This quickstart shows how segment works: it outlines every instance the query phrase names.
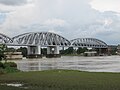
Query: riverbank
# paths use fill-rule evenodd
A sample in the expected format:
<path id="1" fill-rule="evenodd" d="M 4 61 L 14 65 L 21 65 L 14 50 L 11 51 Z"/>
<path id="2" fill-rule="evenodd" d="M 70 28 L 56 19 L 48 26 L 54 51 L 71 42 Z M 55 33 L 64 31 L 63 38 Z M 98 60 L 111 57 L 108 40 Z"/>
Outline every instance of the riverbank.
<path id="1" fill-rule="evenodd" d="M 120 80 L 120 73 L 102 73 L 84 72 L 68 70 L 49 70 L 49 71 L 31 72 L 22 72 L 12 73 L 4 74 L 0 76 L 0 89 L 3 90 L 27 90 L 25 89 L 32 90 L 120 90 L 120 84 L 119 86 Z M 18 86 L 16 85 L 14 84 L 18 84 Z"/>

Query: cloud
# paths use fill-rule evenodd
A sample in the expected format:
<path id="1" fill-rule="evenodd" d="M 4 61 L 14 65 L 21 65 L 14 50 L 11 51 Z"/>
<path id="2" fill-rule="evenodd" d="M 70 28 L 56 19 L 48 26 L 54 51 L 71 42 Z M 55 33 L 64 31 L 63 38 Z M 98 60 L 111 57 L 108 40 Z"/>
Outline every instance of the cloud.
<path id="1" fill-rule="evenodd" d="M 120 35 L 119 37 L 120 29 L 119 31 L 120 25 L 119 27 L 120 21 L 120 16 L 117 15 L 117 12 L 116 14 L 111 12 L 103 12 L 102 14 L 101 12 L 100 18 L 96 19 L 99 20 L 94 22 L 95 23 L 87 24 L 86 27 L 82 27 L 82 29 L 81 27 L 83 35 L 87 36 L 87 35 L 91 37 L 96 37 L 102 39 L 108 43 L 109 44 L 116 44 L 114 43 L 118 44 L 119 42 Z M 86 29 L 85 30 L 85 31 L 82 30 Z"/>
<path id="2" fill-rule="evenodd" d="M 6 18 L 6 14 L 4 13 L 0 13 L 0 24 L 4 23 Z"/>
<path id="3" fill-rule="evenodd" d="M 59 19 L 49 19 L 43 23 L 48 26 L 58 27 L 56 26 L 60 27 L 58 26 L 62 27 L 68 24 L 67 23 L 65 20 Z"/>
<path id="4" fill-rule="evenodd" d="M 0 12 L 3 14 L 0 14 L 0 32 L 3 33 L 7 34 L 7 35 L 12 37 L 16 35 L 28 32 L 36 32 L 49 31 L 54 32 L 63 36 L 70 40 L 71 39 L 77 38 L 92 37 L 101 39 L 110 44 L 119 43 L 117 42 L 120 38 L 119 34 L 120 32 L 119 30 L 120 26 L 120 15 L 114 11 L 108 11 L 100 12 L 100 10 L 93 8 L 90 3 L 94 0 L 5 0 L 0 0 Z M 113 37 L 117 40 L 116 41 L 112 41 Z M 4 14 L 2 12 L 9 12 Z M 32 1 L 31 3 L 26 3 L 29 2 Z"/>
<path id="5" fill-rule="evenodd" d="M 120 4 L 119 6 L 120 0 L 92 0 L 91 2 L 92 8 L 93 8 L 102 12 L 107 11 L 111 11 L 120 12 Z"/>
<path id="6" fill-rule="evenodd" d="M 12 6 L 18 5 L 22 5 L 27 3 L 27 0 L 0 0 L 0 3 L 6 5 L 14 5 Z"/>

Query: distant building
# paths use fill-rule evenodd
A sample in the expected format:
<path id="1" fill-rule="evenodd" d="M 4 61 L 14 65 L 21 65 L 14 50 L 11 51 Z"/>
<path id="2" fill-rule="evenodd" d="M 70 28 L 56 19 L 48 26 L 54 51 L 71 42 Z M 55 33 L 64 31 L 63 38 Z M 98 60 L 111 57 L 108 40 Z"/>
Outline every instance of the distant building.
<path id="1" fill-rule="evenodd" d="M 4 54 L 6 55 L 6 59 L 9 60 L 13 60 L 22 59 L 23 57 L 22 52 L 5 52 Z"/>
<path id="2" fill-rule="evenodd" d="M 120 43 L 117 47 L 117 54 L 120 55 Z"/>
<path id="3" fill-rule="evenodd" d="M 119 46 L 115 45 L 108 45 L 108 55 L 116 55 L 117 53 L 117 47 Z"/>
<path id="4" fill-rule="evenodd" d="M 97 56 L 97 52 L 95 51 L 91 51 L 87 52 L 84 52 L 84 56 Z"/>

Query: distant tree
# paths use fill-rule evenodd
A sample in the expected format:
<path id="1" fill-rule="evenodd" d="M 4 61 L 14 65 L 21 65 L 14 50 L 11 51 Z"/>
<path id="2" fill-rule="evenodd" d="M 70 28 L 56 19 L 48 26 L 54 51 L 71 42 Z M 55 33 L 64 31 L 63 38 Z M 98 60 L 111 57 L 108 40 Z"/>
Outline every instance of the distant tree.
<path id="1" fill-rule="evenodd" d="M 115 52 L 117 52 L 117 48 L 115 48 L 111 50 L 111 54 L 114 55 L 118 54 Z"/>
<path id="2" fill-rule="evenodd" d="M 41 52 L 43 55 L 47 55 L 47 48 L 43 48 L 42 47 Z"/>
<path id="3" fill-rule="evenodd" d="M 83 48 L 79 47 L 77 50 L 77 54 L 79 54 L 83 53 L 88 50 L 87 48 Z"/>
<path id="4" fill-rule="evenodd" d="M 80 46 L 77 50 L 77 54 L 81 54 L 82 52 L 81 53 L 82 49 Z"/>
<path id="5" fill-rule="evenodd" d="M 65 50 L 60 50 L 60 54 L 65 54 Z"/>
<path id="6" fill-rule="evenodd" d="M 73 54 L 74 52 L 74 51 L 73 47 L 69 47 L 68 49 L 64 50 L 60 50 L 60 54 Z"/>
<path id="7" fill-rule="evenodd" d="M 66 51 L 68 51 L 65 53 L 69 54 L 73 54 L 74 50 L 73 47 L 69 47 Z"/>
<path id="8" fill-rule="evenodd" d="M 6 52 L 15 52 L 17 50 L 14 48 L 8 48 L 7 47 Z"/>
<path id="9" fill-rule="evenodd" d="M 22 52 L 23 57 L 27 57 L 27 48 L 25 47 L 21 47 L 19 48 L 15 51 Z"/>

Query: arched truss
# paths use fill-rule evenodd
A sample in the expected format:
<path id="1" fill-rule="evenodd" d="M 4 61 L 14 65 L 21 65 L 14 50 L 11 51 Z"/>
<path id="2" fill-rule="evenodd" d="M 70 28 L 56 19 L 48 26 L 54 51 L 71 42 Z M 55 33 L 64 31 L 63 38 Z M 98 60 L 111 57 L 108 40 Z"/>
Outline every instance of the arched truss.
<path id="1" fill-rule="evenodd" d="M 16 36 L 11 39 L 13 39 L 13 43 L 15 44 L 22 45 L 32 45 L 30 46 L 34 45 L 33 46 L 39 45 L 44 46 L 56 46 L 54 45 L 63 46 L 69 46 L 70 45 L 70 41 L 59 35 L 54 33 L 46 32 L 30 32 L 32 33 L 27 33 Z"/>
<path id="2" fill-rule="evenodd" d="M 11 43 L 12 41 L 13 40 L 9 37 L 5 35 L 0 33 L 0 43 L 2 44 Z"/>
<path id="3" fill-rule="evenodd" d="M 93 48 L 107 48 L 107 44 L 104 42 L 98 39 L 92 38 L 78 38 L 70 41 L 72 46 L 79 47 L 87 47 L 90 48 L 88 47 Z"/>

